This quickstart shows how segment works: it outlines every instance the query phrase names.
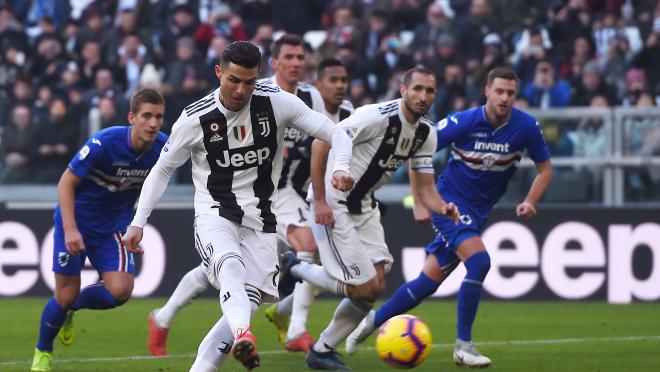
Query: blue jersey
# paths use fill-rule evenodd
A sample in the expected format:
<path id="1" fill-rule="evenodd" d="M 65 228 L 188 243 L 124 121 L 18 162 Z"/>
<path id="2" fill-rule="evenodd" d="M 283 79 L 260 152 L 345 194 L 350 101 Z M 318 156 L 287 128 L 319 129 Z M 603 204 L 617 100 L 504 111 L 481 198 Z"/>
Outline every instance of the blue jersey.
<path id="1" fill-rule="evenodd" d="M 539 124 L 532 116 L 514 108 L 508 122 L 496 128 L 486 120 L 485 105 L 450 115 L 436 124 L 438 139 L 438 150 L 446 146 L 452 145 L 451 157 L 445 169 L 438 179 L 437 188 L 441 195 L 450 201 L 460 201 L 474 208 L 482 218 L 486 218 L 492 208 L 506 191 L 508 182 L 515 172 L 525 150 L 533 161 L 537 163 L 543 162 L 551 158 Z"/>
<path id="2" fill-rule="evenodd" d="M 100 131 L 90 138 L 69 163 L 68 169 L 82 180 L 75 190 L 75 216 L 78 227 L 84 237 L 102 235 L 119 231 L 125 231 L 131 220 L 135 203 L 145 179 L 156 162 L 167 139 L 165 134 L 159 133 L 156 140 L 150 149 L 140 153 L 133 150 L 130 140 L 131 126 L 115 126 Z M 54 215 L 56 223 L 62 224 L 59 204 Z"/>

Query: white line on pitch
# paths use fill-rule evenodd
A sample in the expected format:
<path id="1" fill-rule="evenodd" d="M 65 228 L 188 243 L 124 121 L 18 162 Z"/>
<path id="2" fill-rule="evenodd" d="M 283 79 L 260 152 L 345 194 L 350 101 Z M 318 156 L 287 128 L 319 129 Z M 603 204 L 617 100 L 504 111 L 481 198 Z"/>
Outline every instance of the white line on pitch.
<path id="1" fill-rule="evenodd" d="M 577 343 L 602 342 L 631 341 L 637 341 L 660 340 L 660 336 L 626 336 L 624 337 L 575 338 L 553 339 L 523 340 L 493 341 L 476 342 L 476 346 L 534 345 L 562 344 Z M 54 359 L 54 364 L 74 363 L 84 363 L 140 360 L 173 359 L 194 358 L 197 354 L 176 354 L 163 357 L 158 357 L 147 355 L 112 357 L 86 358 Z M 30 364 L 31 360 L 16 360 L 12 361 L 0 361 L 0 365 L 9 365 Z M 285 354 L 290 352 L 284 350 L 267 350 L 258 352 L 261 355 L 272 355 Z M 433 344 L 432 348 L 453 348 L 455 344 Z M 375 347 L 365 347 L 364 350 L 373 350 Z"/>

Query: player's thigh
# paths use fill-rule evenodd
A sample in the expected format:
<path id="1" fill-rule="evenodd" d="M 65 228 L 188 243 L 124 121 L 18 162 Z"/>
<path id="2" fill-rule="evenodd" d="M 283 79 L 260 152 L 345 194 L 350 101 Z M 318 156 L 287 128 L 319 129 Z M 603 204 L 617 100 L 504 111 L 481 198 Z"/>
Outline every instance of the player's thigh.
<path id="1" fill-rule="evenodd" d="M 364 248 L 366 254 L 370 259 L 373 265 L 381 264 L 383 270 L 382 275 L 390 271 L 393 263 L 393 257 L 390 252 L 385 240 L 384 230 L 380 220 L 380 212 L 377 208 L 373 210 L 359 215 L 352 216 L 356 224 L 356 229 L 360 240 Z"/>
<path id="2" fill-rule="evenodd" d="M 322 264 L 329 275 L 338 280 L 348 284 L 358 286 L 368 282 L 377 275 L 372 262 L 368 255 L 357 231 L 352 217 L 346 211 L 334 211 L 335 222 L 334 227 L 317 224 L 310 220 L 310 226 L 314 235 Z"/>
<path id="3" fill-rule="evenodd" d="M 132 277 L 135 273 L 135 264 L 133 255 L 126 247 L 121 240 L 124 231 L 116 231 L 116 232 L 90 238 L 85 240 L 86 252 L 92 266 L 102 275 L 107 272 L 122 272 Z"/>
<path id="4" fill-rule="evenodd" d="M 309 210 L 309 206 L 303 198 L 290 188 L 285 188 L 278 190 L 278 194 L 273 204 L 276 212 L 277 222 L 277 229 L 278 239 L 284 242 L 295 250 L 304 249 L 309 246 L 310 241 L 305 239 L 304 230 L 296 229 L 297 227 L 304 228 L 308 227 Z M 306 237 L 311 238 L 311 234 Z M 295 235 L 290 234 L 294 232 Z"/>
<path id="5" fill-rule="evenodd" d="M 291 244 L 296 252 L 316 252 L 316 243 L 313 235 L 311 230 L 309 226 L 303 226 L 288 225 L 288 240 Z"/>
<path id="6" fill-rule="evenodd" d="M 101 274 L 104 283 L 104 287 L 116 298 L 125 301 L 129 299 L 132 293 L 134 286 L 134 276 L 132 273 L 116 271 L 108 271 Z"/>
<path id="7" fill-rule="evenodd" d="M 195 241 L 195 247 L 200 257 L 208 279 L 211 284 L 217 289 L 220 289 L 220 270 L 225 260 L 230 259 L 238 260 L 243 264 L 243 259 L 241 255 L 239 225 L 235 223 L 217 215 L 199 215 L 195 217 L 194 235 Z"/>
<path id="8" fill-rule="evenodd" d="M 79 276 L 84 264 L 87 254 L 86 250 L 78 255 L 70 255 L 66 248 L 63 229 L 60 223 L 56 223 L 54 227 L 53 246 L 53 256 L 52 269 L 55 274 L 60 274 L 68 277 L 73 276 Z"/>
<path id="9" fill-rule="evenodd" d="M 241 235 L 240 246 L 241 251 L 246 270 L 246 289 L 249 299 L 257 304 L 274 302 L 278 299 L 277 278 L 279 271 L 279 263 L 277 249 L 277 239 L 276 234 L 257 231 L 242 226 L 240 230 Z"/>

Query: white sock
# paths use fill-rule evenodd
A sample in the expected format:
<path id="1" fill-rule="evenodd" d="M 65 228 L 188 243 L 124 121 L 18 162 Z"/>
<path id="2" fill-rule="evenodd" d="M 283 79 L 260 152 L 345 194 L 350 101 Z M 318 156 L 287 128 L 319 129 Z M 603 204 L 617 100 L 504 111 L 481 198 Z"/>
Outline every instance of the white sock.
<path id="1" fill-rule="evenodd" d="M 336 310 L 330 323 L 322 333 L 319 339 L 313 346 L 317 352 L 325 352 L 333 350 L 356 328 L 362 319 L 366 316 L 373 305 L 362 301 L 354 301 L 346 298 L 341 301 Z"/>
<path id="2" fill-rule="evenodd" d="M 296 283 L 294 291 L 290 297 L 293 297 L 293 305 L 291 313 L 290 324 L 287 333 L 287 339 L 291 340 L 306 331 L 306 323 L 310 306 L 314 299 L 320 291 L 309 283 L 307 281 L 302 283 Z"/>
<path id="3" fill-rule="evenodd" d="M 226 316 L 222 316 L 207 334 L 200 344 L 196 358 L 190 370 L 196 372 L 216 371 L 227 359 L 230 355 L 231 348 L 234 340 L 234 334 L 229 327 Z M 252 317 L 258 308 L 256 303 L 250 302 L 251 308 Z"/>
<path id="4" fill-rule="evenodd" d="M 219 279 L 219 299 L 223 314 L 227 319 L 228 325 L 234 335 L 249 328 L 250 322 L 250 312 L 246 310 L 250 308 L 250 301 L 245 287 L 246 273 L 246 269 L 241 257 L 235 253 L 227 253 L 220 257 L 217 261 L 213 259 L 211 263 L 213 268 L 217 273 L 215 277 Z"/>
<path id="5" fill-rule="evenodd" d="M 335 279 L 329 276 L 321 266 L 304 262 L 302 262 L 292 267 L 291 271 L 295 277 L 300 278 L 310 283 L 315 286 L 342 297 L 347 297 L 346 288 L 346 284 Z"/>
<path id="6" fill-rule="evenodd" d="M 161 328 L 169 328 L 172 322 L 180 310 L 189 304 L 191 300 L 205 290 L 209 285 L 207 277 L 202 267 L 198 266 L 187 273 L 181 280 L 165 305 L 156 312 L 154 316 L 154 320 Z"/>
<path id="7" fill-rule="evenodd" d="M 294 303 L 294 298 L 295 288 L 294 292 L 290 295 L 279 301 L 277 305 L 277 315 L 281 317 L 291 316 Z M 297 252 L 297 257 L 302 261 L 310 263 L 313 263 L 315 258 L 315 253 L 311 252 Z M 297 283 L 295 289 L 300 285 Z"/>

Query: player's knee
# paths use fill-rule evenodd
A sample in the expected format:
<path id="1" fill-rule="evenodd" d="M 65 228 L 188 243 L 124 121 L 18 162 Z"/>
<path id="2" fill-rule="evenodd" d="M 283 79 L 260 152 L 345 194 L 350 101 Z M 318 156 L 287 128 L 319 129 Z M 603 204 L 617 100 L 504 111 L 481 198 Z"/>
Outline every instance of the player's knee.
<path id="1" fill-rule="evenodd" d="M 315 252 L 317 248 L 311 229 L 307 227 L 291 226 L 288 227 L 287 238 L 295 252 Z"/>
<path id="2" fill-rule="evenodd" d="M 491 262 L 490 257 L 487 251 L 482 251 L 473 255 L 467 260 L 465 262 L 465 266 L 467 270 L 469 278 L 476 279 L 482 281 L 484 280 L 491 266 Z"/>
<path id="3" fill-rule="evenodd" d="M 57 303 L 64 309 L 70 309 L 75 302 L 79 293 L 78 291 L 63 291 L 55 293 L 54 297 Z"/>
<path id="4" fill-rule="evenodd" d="M 354 300 L 361 301 L 370 303 L 374 303 L 383 295 L 385 287 L 384 283 L 382 283 L 375 278 L 370 281 L 364 284 L 357 286 L 353 296 L 350 297 Z"/>
<path id="5" fill-rule="evenodd" d="M 110 293 L 118 302 L 117 306 L 118 306 L 126 302 L 131 298 L 133 289 L 133 282 L 127 283 L 116 284 L 106 288 Z"/>

